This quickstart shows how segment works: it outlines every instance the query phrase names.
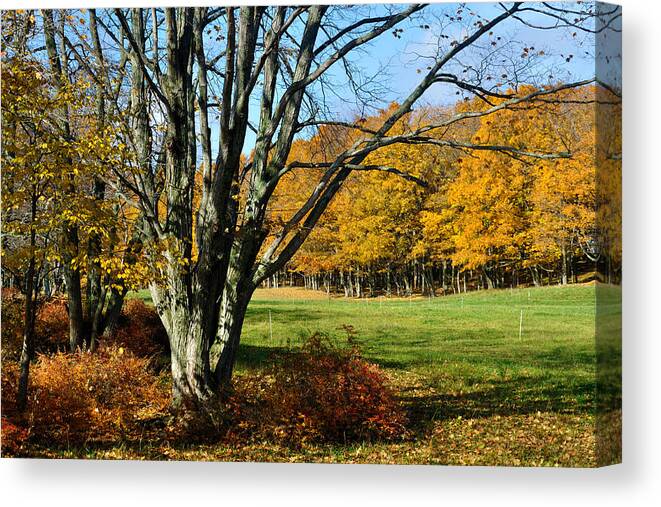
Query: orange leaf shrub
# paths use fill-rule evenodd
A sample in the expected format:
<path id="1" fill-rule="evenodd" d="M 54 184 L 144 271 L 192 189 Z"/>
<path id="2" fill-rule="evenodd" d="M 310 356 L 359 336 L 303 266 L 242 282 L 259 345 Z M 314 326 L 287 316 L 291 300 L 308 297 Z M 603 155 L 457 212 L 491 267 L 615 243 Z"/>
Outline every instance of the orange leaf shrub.
<path id="1" fill-rule="evenodd" d="M 168 341 L 167 334 L 155 309 L 146 305 L 142 300 L 134 299 L 125 302 L 116 332 L 110 337 L 105 340 L 107 344 L 112 344 L 117 347 L 122 347 L 139 357 L 153 357 L 166 351 L 168 347 Z"/>
<path id="2" fill-rule="evenodd" d="M 155 309 L 138 300 L 128 300 L 123 307 L 116 332 L 112 336 L 102 339 L 106 344 L 122 347 L 140 357 L 152 357 L 167 351 L 168 341 L 166 332 Z M 63 299 L 54 299 L 43 304 L 39 309 L 35 326 L 35 351 L 43 353 L 50 353 L 67 350 L 69 345 L 69 325 L 66 304 Z M 24 296 L 13 289 L 2 289 L 2 360 L 19 361 L 23 337 Z"/>
<path id="3" fill-rule="evenodd" d="M 7 417 L 3 415 L 0 419 L 0 447 L 2 456 L 10 456 L 15 455 L 20 452 L 24 442 L 26 442 L 30 432 L 25 428 L 16 425 Z"/>
<path id="4" fill-rule="evenodd" d="M 16 420 L 11 416 L 16 414 L 16 394 L 18 386 L 19 370 L 18 365 L 13 362 L 3 360 L 1 374 L 2 400 L 2 415 L 0 421 L 0 444 L 2 456 L 9 456 L 16 455 L 21 449 L 29 436 L 29 430 L 23 420 Z M 4 324 L 3 326 L 3 340 L 4 338 Z"/>
<path id="5" fill-rule="evenodd" d="M 140 432 L 142 423 L 162 414 L 169 404 L 170 392 L 163 380 L 150 372 L 148 359 L 140 358 L 121 348 L 102 348 L 93 354 L 83 352 L 73 353 L 57 353 L 51 356 L 40 355 L 31 372 L 31 384 L 29 406 L 29 418 L 33 436 L 38 440 L 56 444 L 83 443 L 89 440 L 100 441 L 113 441 L 123 438 L 130 438 Z"/>
<path id="6" fill-rule="evenodd" d="M 387 385 L 385 376 L 378 366 L 363 360 L 357 347 L 337 347 L 326 334 L 316 333 L 309 337 L 300 351 L 289 351 L 277 357 L 269 371 L 261 374 L 237 375 L 231 392 L 202 408 L 189 407 L 179 412 L 171 434 L 188 443 L 195 441 L 220 441 L 242 445 L 251 440 L 280 442 L 286 445 L 297 446 L 310 442 L 348 442 L 380 439 L 389 440 L 405 437 L 406 432 L 404 411 Z M 353 329 L 347 328 L 351 344 Z"/>
<path id="7" fill-rule="evenodd" d="M 35 326 L 35 332 L 36 338 L 35 342 L 37 350 L 44 352 L 49 351 L 66 350 L 69 346 L 69 330 L 68 313 L 64 299 L 55 299 L 46 303 L 39 309 Z"/>
<path id="8" fill-rule="evenodd" d="M 64 350 L 68 347 L 68 338 L 69 330 L 68 317 L 65 302 L 59 298 L 45 303 L 39 307 L 35 324 L 35 350 L 42 353 Z M 21 353 L 23 336 L 25 296 L 14 289 L 2 289 L 2 359 L 18 361 Z"/>
<path id="9" fill-rule="evenodd" d="M 406 418 L 403 410 L 386 384 L 386 379 L 379 367 L 364 360 L 361 356 L 357 347 L 344 348 L 336 347 L 326 334 L 314 333 L 306 342 L 301 351 L 286 353 L 274 366 L 268 378 L 263 377 L 260 382 L 247 382 L 247 390 L 239 388 L 237 395 L 249 400 L 257 389 L 259 394 L 254 399 L 255 407 L 246 415 L 259 418 L 255 423 L 256 432 L 264 436 L 294 444 L 312 441 L 341 442 L 378 439 L 394 439 L 404 435 Z"/>

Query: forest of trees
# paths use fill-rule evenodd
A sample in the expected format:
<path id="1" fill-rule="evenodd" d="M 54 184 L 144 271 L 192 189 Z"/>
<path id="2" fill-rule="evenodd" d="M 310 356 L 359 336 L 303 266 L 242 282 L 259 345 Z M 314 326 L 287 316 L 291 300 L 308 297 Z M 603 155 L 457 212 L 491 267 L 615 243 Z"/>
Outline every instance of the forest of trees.
<path id="1" fill-rule="evenodd" d="M 601 275 L 604 282 L 618 282 L 621 250 L 618 237 L 613 237 L 622 221 L 610 212 L 619 208 L 620 187 L 601 188 L 601 199 L 597 192 L 597 169 L 617 172 L 612 156 L 621 152 L 621 139 L 617 120 L 603 127 L 603 150 L 595 152 L 595 123 L 594 104 L 598 97 L 613 117 L 622 114 L 618 98 L 605 88 L 586 86 L 559 93 L 554 101 L 505 110 L 455 128 L 456 144 L 488 141 L 496 145 L 541 146 L 550 153 L 572 152 L 571 158 L 537 158 L 533 161 L 494 149 L 470 152 L 443 145 L 397 145 L 370 156 L 365 163 L 406 169 L 406 174 L 356 173 L 345 185 L 313 233 L 284 271 L 263 282 L 268 286 L 293 285 L 342 293 L 346 296 L 403 295 L 418 293 L 431 296 L 470 290 L 589 281 Z M 296 160 L 304 154 L 316 162 L 326 162 L 352 142 L 351 132 L 343 126 L 326 127 L 312 138 L 295 142 L 290 158 Z M 300 188 L 313 188 L 317 177 L 309 169 L 286 176 L 277 189 L 272 210 L 272 220 L 286 219 L 286 210 L 300 199 Z M 402 119 L 395 129 L 404 134 L 434 117 L 435 121 L 482 107 L 478 98 L 471 105 L 462 101 L 452 108 L 428 107 Z M 609 230 L 597 229 L 597 214 L 612 216 Z M 376 124 L 390 112 L 386 110 L 364 122 L 365 129 Z M 597 262 L 604 257 L 606 271 L 598 275 Z M 619 185 L 619 179 L 612 178 L 609 185 Z"/>
<path id="2" fill-rule="evenodd" d="M 518 25 L 558 31 L 589 38 L 606 29 L 620 16 L 618 9 L 597 12 L 590 3 L 569 10 L 546 4 L 511 3 L 488 18 L 462 4 L 431 14 L 427 5 L 176 8 L 38 11 L 3 11 L 2 92 L 2 284 L 19 289 L 25 295 L 22 398 L 24 404 L 29 367 L 34 355 L 34 321 L 40 303 L 57 292 L 67 301 L 70 348 L 94 350 L 99 339 L 112 331 L 128 291 L 148 287 L 170 342 L 173 405 L 189 400 L 204 405 L 231 383 L 244 317 L 254 290 L 265 283 L 300 283 L 354 295 L 436 293 L 532 283 L 569 283 L 594 270 L 597 259 L 608 259 L 608 280 L 619 279 L 618 217 L 619 176 L 596 185 L 597 167 L 617 166 L 620 151 L 618 91 L 592 77 L 563 82 L 548 74 L 548 55 L 524 42 L 505 39 L 504 31 Z M 433 54 L 422 56 L 416 84 L 389 106 L 349 118 L 335 112 L 326 97 L 341 87 L 360 104 L 376 101 L 364 55 L 378 38 L 401 38 L 405 29 L 435 39 Z M 420 99 L 433 87 L 445 87 L 458 100 L 455 106 L 432 106 Z M 612 129 L 595 148 L 595 104 L 606 107 Z"/>

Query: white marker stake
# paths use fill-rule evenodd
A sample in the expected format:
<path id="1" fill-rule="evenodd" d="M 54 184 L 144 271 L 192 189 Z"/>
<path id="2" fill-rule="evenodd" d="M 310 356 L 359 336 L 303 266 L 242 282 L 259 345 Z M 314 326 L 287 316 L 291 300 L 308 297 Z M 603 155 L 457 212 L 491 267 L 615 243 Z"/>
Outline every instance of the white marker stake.
<path id="1" fill-rule="evenodd" d="M 522 329 L 523 313 L 523 309 L 521 309 L 520 314 L 520 318 L 519 335 L 519 340 L 521 340 L 522 336 Z"/>

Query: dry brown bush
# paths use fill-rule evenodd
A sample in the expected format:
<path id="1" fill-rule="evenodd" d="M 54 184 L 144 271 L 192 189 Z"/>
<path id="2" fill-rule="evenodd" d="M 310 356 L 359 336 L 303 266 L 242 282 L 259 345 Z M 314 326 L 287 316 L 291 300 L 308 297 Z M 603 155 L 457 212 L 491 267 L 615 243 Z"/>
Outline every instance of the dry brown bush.
<path id="1" fill-rule="evenodd" d="M 165 413 L 170 399 L 170 392 L 164 379 L 151 372 L 148 359 L 138 357 L 121 348 L 109 347 L 94 352 L 56 353 L 50 356 L 41 354 L 32 368 L 28 409 L 22 420 L 30 429 L 31 438 L 45 444 L 61 445 L 82 444 L 91 441 L 100 442 L 134 438 L 140 435 L 146 422 Z"/>

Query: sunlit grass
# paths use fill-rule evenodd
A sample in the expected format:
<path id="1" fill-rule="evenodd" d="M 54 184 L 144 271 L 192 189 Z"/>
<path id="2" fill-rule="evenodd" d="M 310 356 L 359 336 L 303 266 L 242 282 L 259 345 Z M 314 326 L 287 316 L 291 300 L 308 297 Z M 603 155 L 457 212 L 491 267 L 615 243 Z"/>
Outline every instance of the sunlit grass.
<path id="1" fill-rule="evenodd" d="M 346 300 L 342 298 L 319 300 L 304 300 L 291 297 L 274 298 L 272 290 L 266 300 L 258 291 L 248 310 L 239 360 L 239 371 L 265 366 L 272 352 L 283 347 L 294 346 L 313 331 L 323 331 L 342 341 L 346 334 L 340 326 L 349 325 L 355 329 L 365 356 L 391 371 L 415 373 L 433 388 L 448 392 L 483 392 L 485 406 L 497 392 L 498 400 L 519 403 L 522 411 L 531 403 L 536 407 L 564 411 L 590 411 L 593 396 L 595 372 L 595 288 L 591 285 L 488 291 L 434 298 Z"/>

